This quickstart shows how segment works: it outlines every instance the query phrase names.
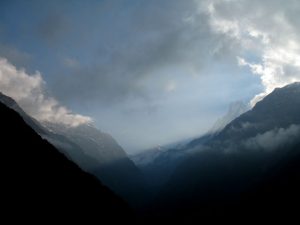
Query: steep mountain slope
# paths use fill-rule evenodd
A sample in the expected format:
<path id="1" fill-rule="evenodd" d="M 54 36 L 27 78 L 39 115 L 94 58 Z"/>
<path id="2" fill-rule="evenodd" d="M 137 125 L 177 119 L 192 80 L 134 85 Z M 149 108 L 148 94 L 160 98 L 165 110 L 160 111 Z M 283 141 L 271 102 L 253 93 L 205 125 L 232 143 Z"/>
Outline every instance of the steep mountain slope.
<path id="1" fill-rule="evenodd" d="M 299 108 L 300 106 L 300 83 L 294 83 L 282 88 L 276 88 L 272 93 L 265 97 L 262 101 L 257 103 L 253 109 L 245 113 L 231 123 L 226 126 L 222 132 L 218 135 L 217 140 L 224 140 L 229 139 L 233 141 L 238 141 L 242 139 L 253 137 L 258 134 L 262 134 L 270 130 L 282 128 L 286 129 L 292 125 L 296 125 L 300 124 Z"/>
<path id="2" fill-rule="evenodd" d="M 43 135 L 47 134 L 47 130 L 42 127 L 39 123 L 39 122 L 34 119 L 26 114 L 13 99 L 5 95 L 0 92 L 0 102 L 10 108 L 17 112 L 24 120 L 28 125 L 38 133 L 42 135 Z"/>
<path id="3" fill-rule="evenodd" d="M 19 113 L 19 114 L 23 119 L 31 128 L 45 139 L 46 139 L 56 147 L 62 152 L 70 159 L 78 164 L 83 169 L 88 172 L 91 165 L 98 165 L 98 162 L 94 159 L 86 154 L 84 152 L 79 146 L 72 142 L 64 136 L 54 133 L 50 131 L 45 127 L 41 125 L 38 121 L 31 117 L 21 109 L 17 103 L 11 98 L 5 95 L 0 92 L 0 102 L 10 108 Z"/>
<path id="4" fill-rule="evenodd" d="M 128 158 L 125 152 L 112 137 L 108 134 L 102 132 L 97 129 L 92 125 L 88 124 L 78 125 L 80 126 L 74 127 L 66 126 L 62 124 L 58 124 L 48 123 L 44 122 L 43 125 L 49 130 L 53 133 L 61 135 L 66 137 L 74 143 L 81 147 L 84 146 L 84 150 L 86 154 L 97 160 L 99 164 L 108 164 L 112 162 L 117 161 L 121 159 Z"/>
<path id="5" fill-rule="evenodd" d="M 254 218 L 265 217 L 276 218 L 280 217 L 297 218 L 297 205 L 300 200 L 300 151 L 300 83 L 294 83 L 283 88 L 277 89 L 260 102 L 252 109 L 234 120 L 215 136 L 205 144 L 198 146 L 198 151 L 179 165 L 161 194 L 154 207 L 162 211 L 170 213 L 168 218 L 174 218 L 195 219 L 202 217 L 215 218 L 219 216 L 235 219 L 244 216 Z"/>
<path id="6" fill-rule="evenodd" d="M 255 107 L 238 117 L 230 123 L 222 130 L 215 135 L 205 144 L 204 148 L 206 147 L 212 148 L 216 150 L 220 148 L 221 151 L 225 151 L 232 152 L 238 150 L 257 147 L 261 150 L 272 150 L 271 138 L 276 139 L 276 136 L 279 140 L 274 144 L 283 144 L 292 138 L 295 133 L 297 136 L 298 127 L 300 124 L 299 108 L 300 110 L 300 83 L 294 83 L 282 88 L 276 88 L 272 93 L 265 97 L 262 101 L 257 103 Z M 192 147 L 194 148 L 198 146 L 198 150 L 203 150 L 203 141 L 199 144 L 195 143 Z M 265 145 L 259 145 L 259 144 L 265 137 Z M 197 141 L 197 139 L 191 142 L 192 143 Z M 273 145 L 275 149 L 277 146 Z M 278 143 L 280 141 L 283 143 Z"/>
<path id="7" fill-rule="evenodd" d="M 67 127 L 63 125 L 47 123 L 42 124 L 53 134 L 66 138 L 75 145 L 70 146 L 63 140 L 58 140 L 57 137 L 47 136 L 47 139 L 58 148 L 65 152 L 79 165 L 85 170 L 90 172 L 99 178 L 104 184 L 108 186 L 114 191 L 123 197 L 133 205 L 139 205 L 142 197 L 145 193 L 145 188 L 142 175 L 139 170 L 131 160 L 130 160 L 125 152 L 119 144 L 109 135 L 100 131 L 91 125 L 81 125 L 77 127 Z M 78 153 L 83 152 L 84 157 Z M 78 152 L 78 146 L 82 150 Z"/>
<path id="8" fill-rule="evenodd" d="M 84 170 L 93 174 L 101 180 L 106 185 L 134 205 L 139 204 L 142 195 L 144 195 L 145 189 L 142 176 L 139 170 L 128 157 L 125 152 L 111 136 L 100 131 L 91 125 L 83 125 L 76 127 L 69 127 L 60 124 L 46 123 L 41 124 L 33 118 L 27 115 L 18 105 L 14 100 L 0 93 L 0 102 L 13 109 L 19 113 L 27 124 L 32 128 L 40 135 L 47 140 Z"/>
<path id="9" fill-rule="evenodd" d="M 93 176 L 84 172 L 76 165 L 56 150 L 53 146 L 43 139 L 31 128 L 27 125 L 19 114 L 2 103 L 0 103 L 1 121 L 0 133 L 1 141 L 1 164 L 2 168 L 1 199 L 1 213 L 11 221 L 15 219 L 22 219 L 22 221 L 39 221 L 40 223 L 65 219 L 69 221 L 79 221 L 83 219 L 87 222 L 94 220 L 101 222 L 108 221 L 112 222 L 125 221 L 130 222 L 131 213 L 126 203 L 105 187 Z"/>

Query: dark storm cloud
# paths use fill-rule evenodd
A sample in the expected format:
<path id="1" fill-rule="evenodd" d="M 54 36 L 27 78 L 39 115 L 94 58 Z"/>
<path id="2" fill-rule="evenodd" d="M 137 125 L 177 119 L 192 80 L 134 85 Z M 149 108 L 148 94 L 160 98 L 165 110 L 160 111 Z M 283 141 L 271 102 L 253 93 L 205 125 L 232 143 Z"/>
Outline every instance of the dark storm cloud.
<path id="1" fill-rule="evenodd" d="M 146 83 L 142 82 L 152 76 L 159 76 L 159 71 L 173 67 L 174 69 L 183 68 L 190 71 L 197 71 L 197 73 L 213 59 L 219 59 L 226 55 L 229 59 L 229 48 L 233 48 L 231 41 L 225 36 L 212 34 L 207 17 L 204 13 L 199 13 L 196 4 L 192 1 L 171 1 L 173 2 L 165 1 L 158 5 L 151 2 L 144 3 L 147 5 L 137 3 L 128 9 L 126 19 L 123 18 L 119 8 L 114 9 L 108 14 L 116 14 L 115 21 L 111 21 L 110 26 L 105 29 L 100 25 L 91 31 L 91 36 L 97 35 L 98 39 L 96 50 L 93 54 L 88 56 L 88 63 L 84 63 L 71 71 L 65 71 L 66 76 L 61 76 L 54 86 L 55 92 L 59 97 L 67 101 L 81 99 L 90 101 L 96 99 L 101 102 L 108 103 L 123 100 L 129 97 L 136 97 L 148 100 L 152 97 L 146 91 L 152 90 L 163 82 L 165 77 L 157 78 L 157 83 Z M 80 36 L 81 29 L 86 31 L 86 23 L 81 24 L 72 24 L 77 27 Z M 88 36 L 87 32 L 83 36 Z M 192 74 L 186 74 L 187 77 Z"/>
<path id="2" fill-rule="evenodd" d="M 85 3 L 78 1 L 70 2 L 54 1 L 43 3 L 36 1 L 31 1 L 22 8 L 31 9 L 32 17 L 26 17 L 22 14 L 17 26 L 26 27 L 25 36 L 29 36 L 31 42 L 36 44 L 33 48 L 39 49 L 38 56 L 41 60 L 40 65 L 47 65 L 45 76 L 52 77 L 46 80 L 54 94 L 65 103 L 78 101 L 89 102 L 108 103 L 113 104 L 131 98 L 138 98 L 143 101 L 147 101 L 163 92 L 167 81 L 171 76 L 162 71 L 172 68 L 175 72 L 180 70 L 185 72 L 185 76 L 200 75 L 200 71 L 214 60 L 235 60 L 233 52 L 237 49 L 233 41 L 225 35 L 212 32 L 206 10 L 200 11 L 196 1 L 176 1 L 113 1 L 89 2 Z M 59 65 L 57 61 L 58 57 L 62 61 Z M 55 55 L 55 59 L 48 56 Z"/>

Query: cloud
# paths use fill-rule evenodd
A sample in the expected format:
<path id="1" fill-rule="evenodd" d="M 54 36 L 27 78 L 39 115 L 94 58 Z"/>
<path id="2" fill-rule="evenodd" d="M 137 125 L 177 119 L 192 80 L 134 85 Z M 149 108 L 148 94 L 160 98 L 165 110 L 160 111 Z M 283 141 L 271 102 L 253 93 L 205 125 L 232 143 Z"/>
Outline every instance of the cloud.
<path id="1" fill-rule="evenodd" d="M 215 32 L 225 34 L 239 45 L 241 54 L 238 58 L 238 64 L 249 68 L 252 73 L 259 76 L 264 87 L 264 91 L 253 98 L 251 102 L 252 106 L 258 101 L 271 92 L 277 87 L 281 87 L 293 82 L 300 80 L 300 47 L 299 43 L 300 37 L 299 20 L 297 19 L 300 11 L 300 5 L 298 1 L 292 0 L 288 1 L 280 0 L 255 1 L 241 0 L 231 0 L 225 1 L 215 0 L 213 1 L 200 1 L 200 5 L 205 7 L 210 20 L 210 25 Z"/>
<path id="2" fill-rule="evenodd" d="M 46 95 L 45 92 L 45 83 L 42 78 L 40 73 L 38 72 L 32 75 L 27 74 L 23 69 L 18 70 L 15 66 L 10 63 L 4 58 L 0 58 L 0 91 L 4 94 L 9 96 L 16 100 L 18 103 L 28 114 L 42 122 L 46 121 L 56 123 L 64 124 L 70 126 L 77 126 L 81 124 L 91 122 L 91 118 L 82 115 L 74 114 L 64 107 L 59 104 L 58 101 L 53 98 Z"/>
<path id="3" fill-rule="evenodd" d="M 249 149 L 260 149 L 264 150 L 269 151 L 275 150 L 279 148 L 293 143 L 298 140 L 300 133 L 300 126 L 298 125 L 291 125 L 287 128 L 276 128 L 272 130 L 259 134 L 254 137 L 250 138 L 244 142 L 245 147 Z"/>
<path id="4" fill-rule="evenodd" d="M 86 36 L 92 39 L 83 41 L 75 47 L 79 50 L 83 47 L 81 53 L 87 55 L 84 60 L 78 59 L 80 65 L 65 73 L 71 76 L 60 76 L 52 87 L 58 97 L 64 101 L 74 101 L 89 102 L 96 101 L 105 105 L 118 104 L 129 99 L 136 98 L 146 102 L 152 99 L 154 93 L 163 95 L 166 90 L 175 89 L 171 86 L 165 87 L 166 80 L 177 80 L 175 71 L 179 71 L 187 77 L 192 76 L 201 76 L 203 70 L 212 63 L 219 60 L 228 59 L 234 48 L 230 43 L 229 38 L 222 34 L 212 33 L 207 16 L 202 12 L 198 12 L 194 1 L 176 1 L 146 2 L 140 3 L 136 0 L 136 4 L 124 5 L 120 3 L 111 8 L 112 12 L 108 15 L 121 15 L 108 22 L 113 29 L 108 29 L 100 22 L 95 25 L 95 21 L 103 21 L 108 23 L 107 13 L 97 12 L 97 18 L 92 17 L 95 12 L 93 8 L 89 14 L 82 13 L 79 21 L 71 25 L 76 32 L 70 39 L 67 44 L 74 42 L 74 37 Z M 93 29 L 86 29 L 90 27 L 97 27 Z M 88 45 L 92 42 L 92 48 Z M 176 87 L 180 86 L 178 81 Z M 89 50 L 88 54 L 83 53 Z M 126 12 L 126 17 L 122 15 Z"/>
<path id="5" fill-rule="evenodd" d="M 56 1 L 50 1 L 41 4 L 37 2 L 30 4 L 17 3 L 0 9 L 7 30 L 3 43 L 10 43 L 18 49 L 29 53 L 32 57 L 30 65 L 26 65 L 26 71 L 41 71 L 49 89 L 63 105 L 71 105 L 94 116 L 100 128 L 114 135 L 124 147 L 133 151 L 200 135 L 208 129 L 216 118 L 222 115 L 229 102 L 247 99 L 260 91 L 259 79 L 251 75 L 249 71 L 243 70 L 236 65 L 236 56 L 244 57 L 236 31 L 229 35 L 230 30 L 234 30 L 236 25 L 229 23 L 225 24 L 226 29 L 217 31 L 207 8 L 210 1 L 200 1 L 205 6 L 197 8 L 197 0 L 149 1 L 105 1 L 81 2 L 74 4 L 67 2 L 61 4 Z M 260 33 L 252 31 L 252 36 L 261 37 Z M 246 76 L 240 76 L 241 70 Z M 231 15 L 229 7 L 227 15 Z M 23 34 L 15 36 L 15 32 Z M 13 61 L 9 60 L 19 68 Z"/>

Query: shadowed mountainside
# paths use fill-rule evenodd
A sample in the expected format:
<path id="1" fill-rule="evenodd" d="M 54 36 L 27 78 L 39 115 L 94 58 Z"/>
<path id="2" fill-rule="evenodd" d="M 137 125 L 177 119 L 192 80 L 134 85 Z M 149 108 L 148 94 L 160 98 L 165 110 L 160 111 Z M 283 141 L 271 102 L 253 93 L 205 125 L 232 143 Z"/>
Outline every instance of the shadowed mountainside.
<path id="1" fill-rule="evenodd" d="M 142 175 L 139 170 L 135 165 L 128 157 L 125 152 L 111 136 L 98 130 L 94 126 L 87 124 L 81 125 L 77 127 L 68 127 L 62 124 L 55 124 L 47 122 L 42 124 L 25 113 L 13 99 L 0 93 L 0 102 L 18 112 L 27 124 L 37 132 L 43 138 L 47 140 L 72 161 L 76 163 L 80 168 L 87 172 L 91 173 L 101 180 L 103 183 L 116 193 L 128 201 L 132 206 L 137 207 L 141 204 L 145 195 L 146 191 Z"/>
<path id="2" fill-rule="evenodd" d="M 97 177 L 112 190 L 125 199 L 134 207 L 138 207 L 146 191 L 142 175 L 140 171 L 133 162 L 129 159 L 127 155 L 120 145 L 110 135 L 100 131 L 93 126 L 92 125 L 84 124 L 77 127 L 67 127 L 60 124 L 42 123 L 51 133 L 44 137 L 48 140 L 62 152 L 66 154 L 78 165 L 86 171 L 90 172 Z"/>
<path id="3" fill-rule="evenodd" d="M 182 162 L 177 168 L 150 209 L 159 218 L 178 221 L 182 219 L 185 223 L 199 221 L 204 218 L 212 220 L 219 218 L 233 219 L 242 221 L 246 218 L 254 219 L 263 218 L 271 220 L 279 218 L 289 219 L 294 218 L 299 220 L 298 215 L 300 196 L 300 113 L 300 83 L 295 83 L 282 88 L 276 89 L 252 109 L 231 122 L 219 133 L 203 145 L 199 145 L 197 151 Z"/>
<path id="4" fill-rule="evenodd" d="M 197 138 L 193 138 L 170 145 L 162 146 L 145 151 L 131 156 L 131 159 L 135 162 L 137 166 L 143 173 L 148 183 L 151 188 L 153 193 L 157 192 L 169 179 L 171 175 L 179 164 L 185 160 L 191 154 L 201 145 L 203 145 L 208 142 L 221 131 L 223 130 L 226 125 L 236 118 L 249 109 L 249 107 L 246 103 L 238 101 L 231 104 L 227 112 L 223 117 L 219 118 L 210 130 L 205 134 Z"/>
<path id="5" fill-rule="evenodd" d="M 95 177 L 83 171 L 75 164 L 69 160 L 49 143 L 41 138 L 33 129 L 28 126 L 17 112 L 0 103 L 1 121 L 0 135 L 1 139 L 1 164 L 4 169 L 1 183 L 2 189 L 1 194 L 3 195 L 1 199 L 2 213 L 11 220 L 18 219 L 25 221 L 39 220 L 39 217 L 46 221 L 51 220 L 66 219 L 70 221 L 81 220 L 90 221 L 95 220 L 101 222 L 105 221 L 116 222 L 121 221 L 130 222 L 132 217 L 131 211 L 125 202 L 111 191 L 100 183 Z"/>

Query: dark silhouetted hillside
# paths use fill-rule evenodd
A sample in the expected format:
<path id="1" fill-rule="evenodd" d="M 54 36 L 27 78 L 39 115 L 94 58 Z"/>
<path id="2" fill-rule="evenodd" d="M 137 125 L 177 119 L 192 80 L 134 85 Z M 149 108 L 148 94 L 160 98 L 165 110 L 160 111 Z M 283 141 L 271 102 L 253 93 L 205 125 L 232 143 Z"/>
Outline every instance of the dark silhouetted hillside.
<path id="1" fill-rule="evenodd" d="M 281 218 L 288 220 L 292 218 L 299 221 L 300 181 L 300 83 L 296 83 L 276 90 L 266 97 L 251 110 L 243 114 L 231 122 L 221 131 L 204 145 L 199 146 L 196 152 L 179 165 L 153 205 L 151 211 L 159 218 L 178 221 L 182 220 L 187 224 L 189 220 L 192 225 L 205 219 L 213 220 L 222 218 L 238 220 L 242 223 L 246 220 L 264 218 L 270 220 Z"/>
<path id="2" fill-rule="evenodd" d="M 121 221 L 125 223 L 130 221 L 132 217 L 131 211 L 125 202 L 111 191 L 100 183 L 94 176 L 82 171 L 79 167 L 69 160 L 49 143 L 41 138 L 33 129 L 28 126 L 17 112 L 0 103 L 0 109 L 1 165 L 2 169 L 1 186 L 1 215 L 5 216 L 11 222 L 15 220 L 26 221 L 38 221 L 42 224 L 51 221 L 62 221 L 63 218 L 69 221 L 93 221 L 99 224 L 108 224 L 108 220 L 111 224 Z"/>
<path id="3" fill-rule="evenodd" d="M 143 197 L 146 193 L 146 188 L 144 184 L 142 175 L 139 170 L 129 158 L 120 145 L 110 135 L 100 131 L 90 124 L 85 124 L 75 127 L 65 126 L 67 125 L 47 122 L 43 122 L 42 124 L 25 113 L 13 99 L 0 93 L 0 102 L 19 113 L 26 123 L 40 135 L 54 146 L 82 169 L 87 172 L 92 174 L 99 178 L 103 184 L 119 195 L 131 204 L 131 206 L 138 207 L 143 201 Z"/>

